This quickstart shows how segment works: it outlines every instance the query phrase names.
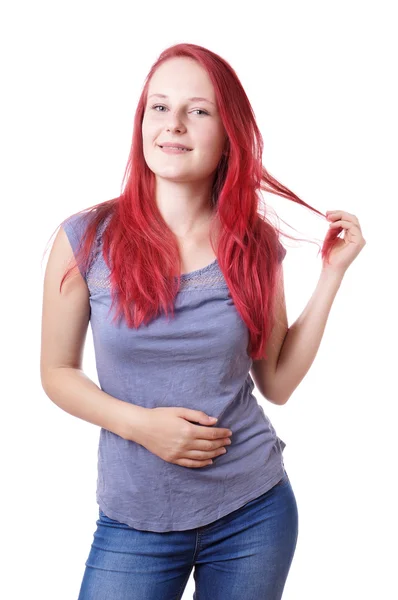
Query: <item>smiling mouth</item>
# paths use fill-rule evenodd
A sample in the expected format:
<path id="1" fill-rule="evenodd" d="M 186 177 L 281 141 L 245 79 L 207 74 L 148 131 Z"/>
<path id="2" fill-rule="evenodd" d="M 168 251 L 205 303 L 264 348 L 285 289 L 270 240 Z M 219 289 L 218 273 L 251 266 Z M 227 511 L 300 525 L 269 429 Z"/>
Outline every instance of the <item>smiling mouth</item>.
<path id="1" fill-rule="evenodd" d="M 163 148 L 170 149 L 179 150 L 185 152 L 193 151 L 192 150 L 192 149 L 176 147 L 172 146 L 160 146 L 159 144 L 159 147 L 163 149 Z"/>

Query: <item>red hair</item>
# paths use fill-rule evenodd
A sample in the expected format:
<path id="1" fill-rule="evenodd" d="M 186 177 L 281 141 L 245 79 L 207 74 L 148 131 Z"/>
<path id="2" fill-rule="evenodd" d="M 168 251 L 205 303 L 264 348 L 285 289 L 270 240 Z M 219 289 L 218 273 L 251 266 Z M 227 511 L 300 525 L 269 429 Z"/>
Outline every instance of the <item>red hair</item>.
<path id="1" fill-rule="evenodd" d="M 135 115 L 132 143 L 123 179 L 121 196 L 86 208 L 90 213 L 82 244 L 76 256 L 76 264 L 65 271 L 60 286 L 60 293 L 64 281 L 76 265 L 87 267 L 98 228 L 109 215 L 109 221 L 103 232 L 103 256 L 109 268 L 112 299 L 111 309 L 116 306 L 115 319 L 123 316 L 129 328 L 138 328 L 142 323 L 147 324 L 161 313 L 174 315 L 174 301 L 180 285 L 181 264 L 177 241 L 158 209 L 155 198 L 155 176 L 144 160 L 141 130 L 150 79 L 158 67 L 166 60 L 176 57 L 187 57 L 196 60 L 207 72 L 214 87 L 219 112 L 228 138 L 226 154 L 221 157 L 213 182 L 212 195 L 214 214 L 211 224 L 211 239 L 215 218 L 220 226 L 217 248 L 211 243 L 236 308 L 249 331 L 248 352 L 252 359 L 266 358 L 265 347 L 274 323 L 274 303 L 281 248 L 279 237 L 280 230 L 267 220 L 264 206 L 264 216 L 260 215 L 261 190 L 280 196 L 304 206 L 322 216 L 321 212 L 307 204 L 268 173 L 262 164 L 263 140 L 257 125 L 252 107 L 234 70 L 224 59 L 206 48 L 192 44 L 181 43 L 164 50 L 148 73 Z M 322 257 L 327 259 L 335 238 L 341 230 L 330 230 L 322 246 Z"/>

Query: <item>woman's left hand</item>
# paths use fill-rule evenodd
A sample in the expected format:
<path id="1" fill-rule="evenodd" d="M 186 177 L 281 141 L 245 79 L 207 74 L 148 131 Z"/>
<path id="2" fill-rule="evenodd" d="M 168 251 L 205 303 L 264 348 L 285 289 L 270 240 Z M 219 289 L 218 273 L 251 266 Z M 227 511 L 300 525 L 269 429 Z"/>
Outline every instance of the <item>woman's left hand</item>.
<path id="1" fill-rule="evenodd" d="M 363 236 L 358 218 L 354 215 L 341 210 L 326 211 L 326 217 L 329 221 L 330 230 L 326 236 L 332 235 L 335 236 L 336 232 L 331 230 L 337 230 L 337 234 L 340 230 L 344 230 L 344 238 L 336 237 L 332 243 L 332 248 L 329 255 L 328 262 L 324 261 L 323 268 L 329 270 L 335 271 L 343 275 L 347 268 L 357 256 L 365 245 L 366 242 Z"/>

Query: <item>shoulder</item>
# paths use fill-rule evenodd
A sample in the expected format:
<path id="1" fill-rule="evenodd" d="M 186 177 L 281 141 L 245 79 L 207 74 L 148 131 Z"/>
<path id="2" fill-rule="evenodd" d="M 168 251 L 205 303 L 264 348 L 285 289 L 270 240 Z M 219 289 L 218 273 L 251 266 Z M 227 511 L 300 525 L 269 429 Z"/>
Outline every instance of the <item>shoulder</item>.
<path id="1" fill-rule="evenodd" d="M 86 212 L 80 212 L 80 213 L 69 215 L 61 224 L 62 228 L 63 228 L 71 242 L 75 243 L 80 241 L 90 221 L 90 214 Z"/>
<path id="2" fill-rule="evenodd" d="M 277 242 L 278 256 L 278 262 L 281 263 L 285 257 L 285 256 L 287 252 L 286 250 L 279 240 L 278 238 Z"/>
<path id="3" fill-rule="evenodd" d="M 94 222 L 97 217 L 97 212 L 94 210 L 90 210 L 84 209 L 86 210 L 75 213 L 67 217 L 61 224 L 71 242 L 75 245 L 79 242 L 82 242 L 89 225 Z M 97 243 L 100 239 L 106 226 L 109 222 L 111 215 L 108 215 L 100 221 L 96 228 Z"/>

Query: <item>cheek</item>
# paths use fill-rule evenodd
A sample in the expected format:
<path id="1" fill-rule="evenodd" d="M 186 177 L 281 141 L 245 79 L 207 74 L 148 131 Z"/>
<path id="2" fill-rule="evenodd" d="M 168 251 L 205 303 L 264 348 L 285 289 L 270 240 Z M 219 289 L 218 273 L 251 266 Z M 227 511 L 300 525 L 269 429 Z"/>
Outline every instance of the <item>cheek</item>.
<path id="1" fill-rule="evenodd" d="M 215 135 L 214 131 L 202 137 L 200 143 L 200 151 L 204 159 L 212 161 L 214 160 L 218 161 L 223 149 L 224 142 L 223 138 L 218 137 L 220 136 Z"/>
<path id="2" fill-rule="evenodd" d="M 142 139 L 143 147 L 148 151 L 150 151 L 156 148 L 156 140 L 159 139 L 159 135 L 154 131 L 147 127 L 147 128 L 143 129 L 142 134 Z"/>
<path id="3" fill-rule="evenodd" d="M 153 120 L 149 118 L 144 116 L 142 123 L 142 132 L 143 138 L 149 139 L 152 135 L 153 136 L 155 132 L 158 128 L 158 125 Z"/>
<path id="4" fill-rule="evenodd" d="M 211 127 L 207 128 L 209 129 L 204 129 L 201 133 L 201 141 L 204 147 L 211 148 L 213 152 L 217 154 L 217 153 L 223 149 L 225 141 L 225 137 L 223 132 L 219 128 Z"/>

